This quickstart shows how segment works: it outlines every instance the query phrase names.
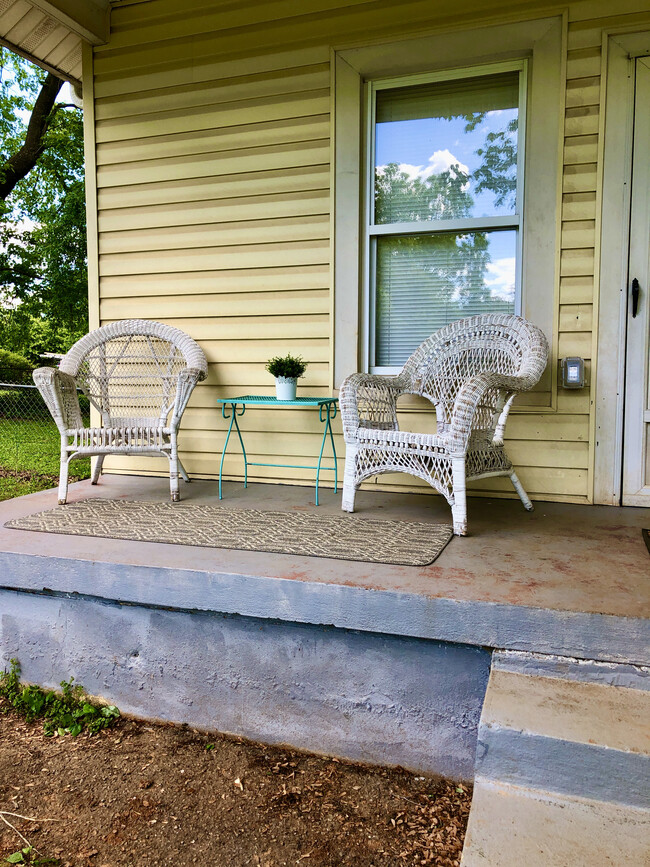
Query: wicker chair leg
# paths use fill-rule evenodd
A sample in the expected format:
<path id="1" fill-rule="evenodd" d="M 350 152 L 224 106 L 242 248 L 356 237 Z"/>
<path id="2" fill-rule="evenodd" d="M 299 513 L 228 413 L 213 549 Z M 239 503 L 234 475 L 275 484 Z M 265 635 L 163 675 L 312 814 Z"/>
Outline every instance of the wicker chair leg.
<path id="1" fill-rule="evenodd" d="M 178 457 L 176 437 L 172 433 L 171 440 L 171 449 L 169 454 L 170 474 L 170 493 L 172 502 L 176 502 L 180 500 L 179 481 L 179 462 Z"/>
<path id="2" fill-rule="evenodd" d="M 533 511 L 534 507 L 520 481 L 516 473 L 513 470 L 510 474 L 510 478 L 526 510 Z"/>
<path id="3" fill-rule="evenodd" d="M 349 512 L 354 512 L 354 505 L 356 492 L 358 487 L 355 483 L 355 472 L 356 464 L 357 446 L 350 444 L 346 444 L 346 452 L 343 487 L 342 498 L 342 510 Z"/>
<path id="4" fill-rule="evenodd" d="M 462 536 L 467 535 L 467 517 L 465 458 L 452 458 L 452 481 L 454 501 L 452 507 L 453 529 L 454 534 Z"/>
<path id="5" fill-rule="evenodd" d="M 105 455 L 101 455 L 97 457 L 91 480 L 91 485 L 97 485 L 99 478 L 101 474 Z"/>
<path id="6" fill-rule="evenodd" d="M 62 505 L 66 504 L 68 487 L 68 471 L 69 459 L 66 453 L 62 452 L 60 466 L 60 474 L 58 490 L 58 504 Z"/>
<path id="7" fill-rule="evenodd" d="M 186 471 L 179 457 L 178 459 L 178 467 L 181 475 L 183 479 L 188 484 L 191 480 Z"/>

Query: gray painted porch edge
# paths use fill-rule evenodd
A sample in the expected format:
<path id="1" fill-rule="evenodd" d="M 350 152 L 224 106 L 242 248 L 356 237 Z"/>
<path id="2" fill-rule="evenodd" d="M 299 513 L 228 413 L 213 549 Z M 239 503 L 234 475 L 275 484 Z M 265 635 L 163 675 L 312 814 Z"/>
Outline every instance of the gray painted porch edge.
<path id="1" fill-rule="evenodd" d="M 425 597 L 420 594 L 329 583 L 225 572 L 148 566 L 22 553 L 0 552 L 0 589 L 66 597 L 79 595 L 108 602 L 185 611 L 215 612 L 303 624 L 331 625 L 339 628 L 511 650 L 642 665 L 650 664 L 650 625 L 645 618 L 522 606 L 512 604 Z"/>

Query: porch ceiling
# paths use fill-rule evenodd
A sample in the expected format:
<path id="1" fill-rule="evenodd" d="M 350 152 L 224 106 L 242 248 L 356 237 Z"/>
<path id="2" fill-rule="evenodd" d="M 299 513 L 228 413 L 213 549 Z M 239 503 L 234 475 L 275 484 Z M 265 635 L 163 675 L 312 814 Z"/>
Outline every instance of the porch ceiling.
<path id="1" fill-rule="evenodd" d="M 0 43 L 46 69 L 74 83 L 81 82 L 81 49 L 83 40 L 97 45 L 107 40 L 109 29 L 109 0 L 24 0 L 0 0 Z"/>

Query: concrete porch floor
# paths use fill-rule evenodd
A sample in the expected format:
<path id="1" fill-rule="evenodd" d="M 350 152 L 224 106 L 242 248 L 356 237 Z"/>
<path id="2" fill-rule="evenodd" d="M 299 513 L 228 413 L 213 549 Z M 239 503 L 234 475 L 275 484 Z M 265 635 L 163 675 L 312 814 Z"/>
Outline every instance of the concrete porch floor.
<path id="1" fill-rule="evenodd" d="M 47 491 L 0 503 L 0 585 L 2 589 L 61 595 L 78 594 L 141 605 L 214 611 L 474 645 L 640 664 L 649 664 L 650 558 L 640 530 L 650 525 L 650 513 L 643 509 L 537 503 L 533 513 L 526 512 L 518 501 L 478 498 L 469 499 L 469 537 L 453 539 L 434 563 L 425 567 L 382 565 L 310 557 L 47 534 L 8 529 L 3 525 L 10 519 L 56 506 L 56 491 Z M 233 481 L 224 486 L 223 508 L 313 511 L 340 515 L 340 496 L 323 489 L 320 507 L 314 507 L 314 488 L 253 484 L 246 489 Z M 440 497 L 360 490 L 355 516 L 375 519 L 450 523 L 450 511 Z M 168 479 L 105 474 L 97 487 L 85 481 L 71 486 L 69 502 L 96 497 L 131 500 L 168 498 Z M 182 501 L 219 503 L 216 482 L 196 481 L 181 487 Z"/>

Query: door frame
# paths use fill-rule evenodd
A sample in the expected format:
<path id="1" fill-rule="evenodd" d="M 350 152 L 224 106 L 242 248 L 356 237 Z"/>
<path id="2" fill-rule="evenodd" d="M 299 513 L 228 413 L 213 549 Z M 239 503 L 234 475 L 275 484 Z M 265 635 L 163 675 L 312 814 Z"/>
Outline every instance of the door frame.
<path id="1" fill-rule="evenodd" d="M 627 319 L 629 236 L 635 83 L 634 65 L 636 57 L 650 55 L 650 30 L 642 33 L 603 33 L 603 55 L 606 71 L 600 103 L 605 109 L 599 132 L 604 145 L 602 164 L 600 253 L 598 271 L 599 278 L 596 380 L 594 392 L 595 416 L 594 472 L 594 503 L 619 505 L 621 501 L 623 446 L 623 417 L 625 382 L 625 346 Z"/>

